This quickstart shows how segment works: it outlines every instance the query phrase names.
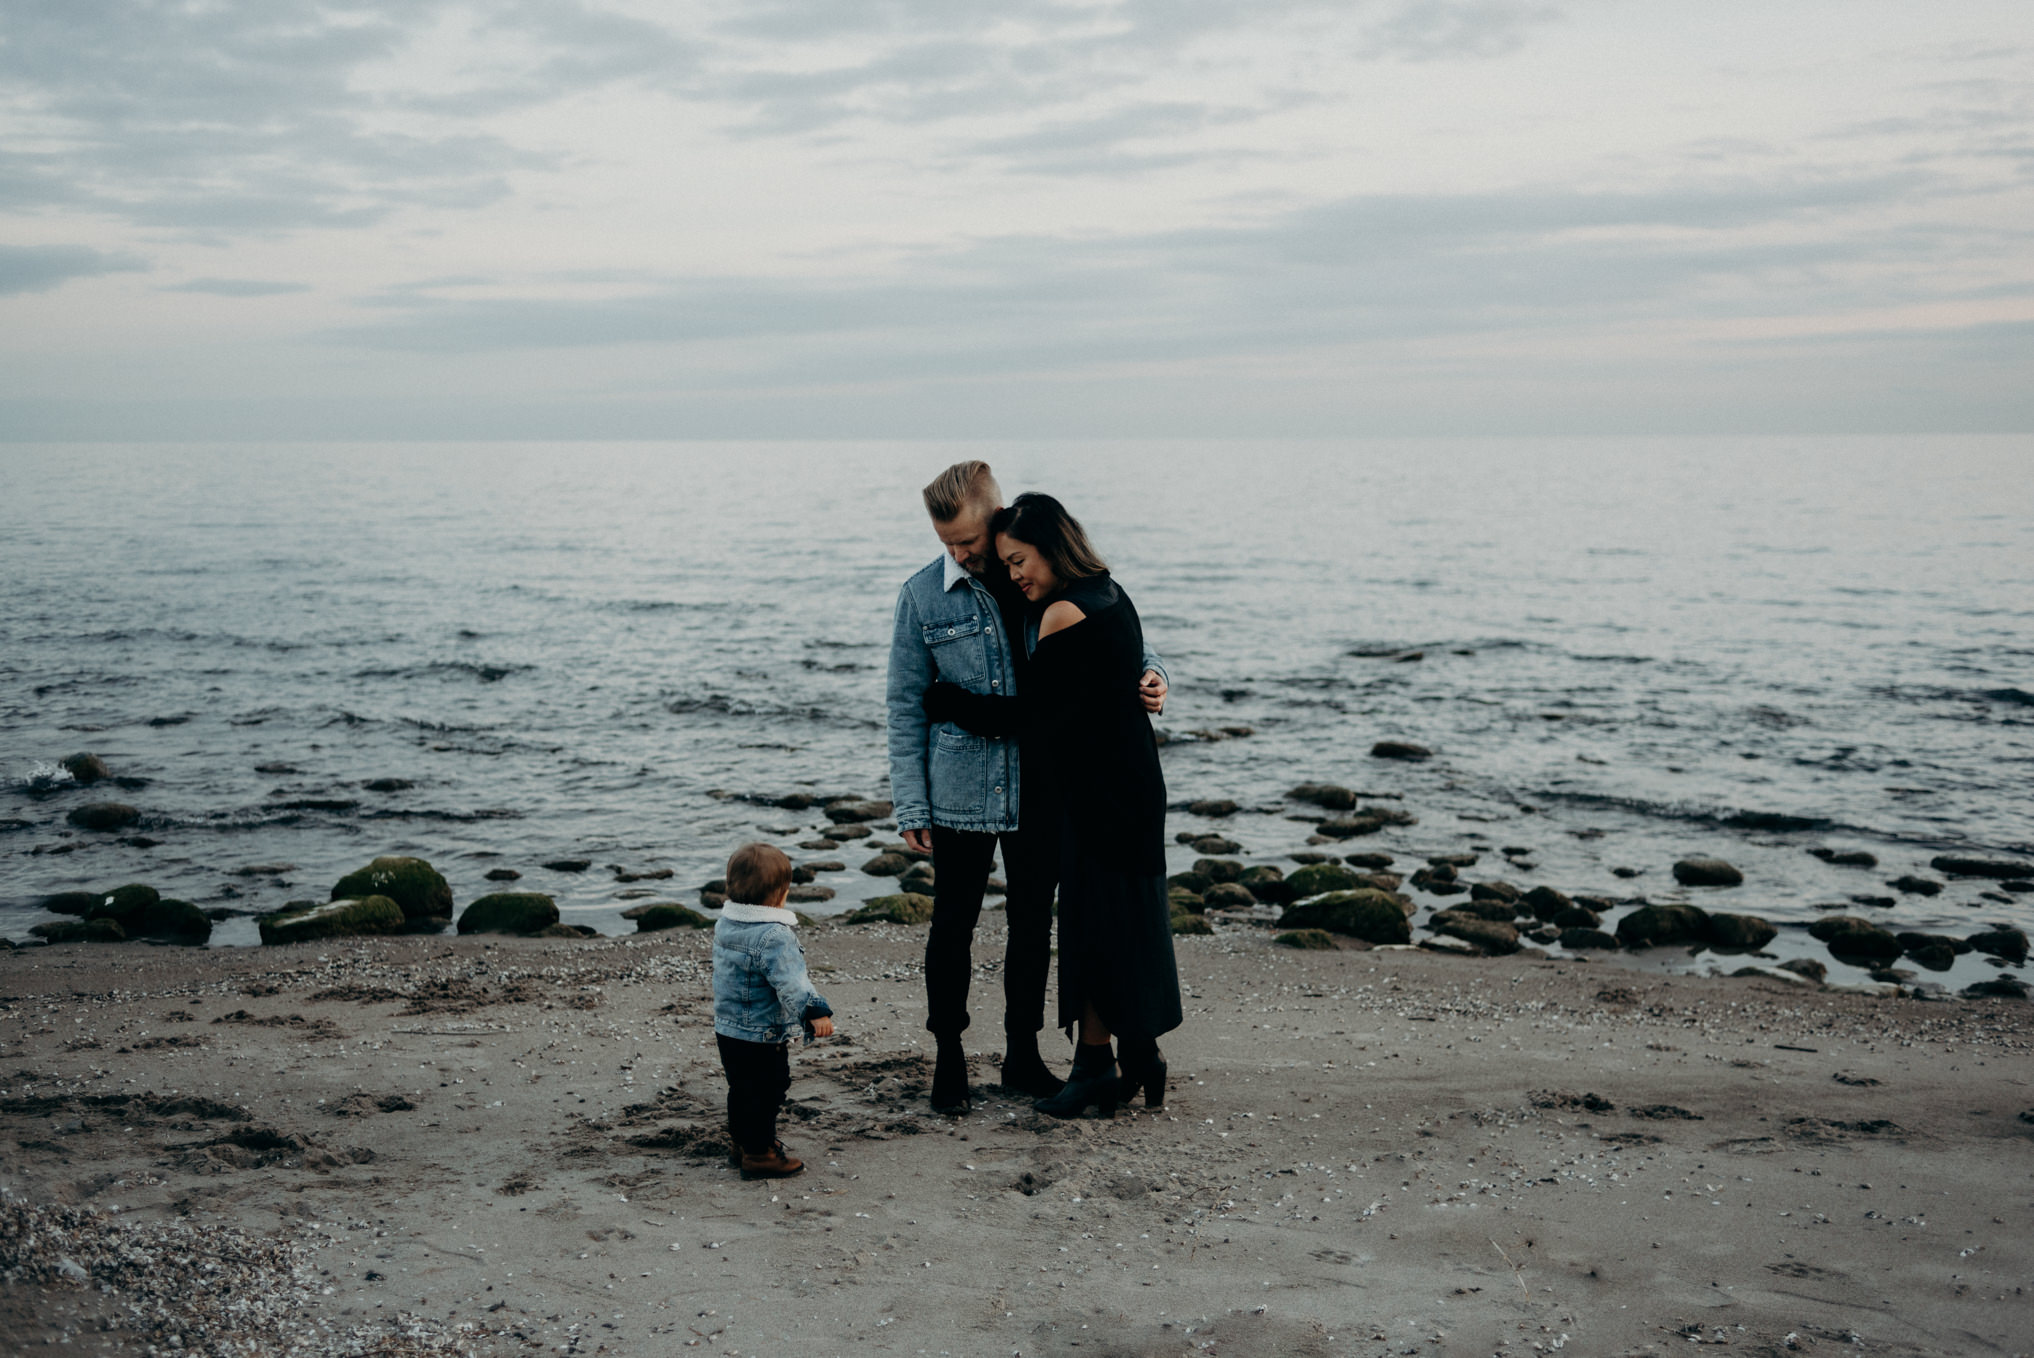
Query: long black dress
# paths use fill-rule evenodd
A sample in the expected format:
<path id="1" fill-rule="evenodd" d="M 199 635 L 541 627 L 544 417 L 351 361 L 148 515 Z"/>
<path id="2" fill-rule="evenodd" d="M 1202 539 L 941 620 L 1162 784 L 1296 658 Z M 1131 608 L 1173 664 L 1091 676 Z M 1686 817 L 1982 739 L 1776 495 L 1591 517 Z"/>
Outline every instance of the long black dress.
<path id="1" fill-rule="evenodd" d="M 1072 582 L 1054 596 L 1079 606 L 1086 618 L 1036 642 L 1023 690 L 1014 698 L 972 694 L 943 683 L 927 695 L 927 711 L 937 720 L 949 720 L 976 734 L 1019 738 L 1028 817 L 1039 806 L 1056 822 L 1060 851 L 1059 908 L 1059 1018 L 1062 1028 L 1077 1024 L 1089 1002 L 1115 1035 L 1152 1039 L 1180 1025 L 1182 1014 L 1164 870 L 1165 789 L 1152 729 L 1137 694 L 1144 653 L 1141 621 L 1127 594 L 1106 574 Z"/>

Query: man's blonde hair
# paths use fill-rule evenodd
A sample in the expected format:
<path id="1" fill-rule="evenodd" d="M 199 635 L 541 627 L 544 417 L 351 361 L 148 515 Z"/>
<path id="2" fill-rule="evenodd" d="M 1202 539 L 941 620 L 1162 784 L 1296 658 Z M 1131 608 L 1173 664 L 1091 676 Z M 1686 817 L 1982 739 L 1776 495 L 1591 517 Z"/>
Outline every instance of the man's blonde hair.
<path id="1" fill-rule="evenodd" d="M 954 463 L 923 489 L 925 507 L 935 522 L 946 523 L 953 521 L 970 508 L 979 510 L 986 515 L 1002 505 L 1002 493 L 988 463 L 979 459 Z"/>

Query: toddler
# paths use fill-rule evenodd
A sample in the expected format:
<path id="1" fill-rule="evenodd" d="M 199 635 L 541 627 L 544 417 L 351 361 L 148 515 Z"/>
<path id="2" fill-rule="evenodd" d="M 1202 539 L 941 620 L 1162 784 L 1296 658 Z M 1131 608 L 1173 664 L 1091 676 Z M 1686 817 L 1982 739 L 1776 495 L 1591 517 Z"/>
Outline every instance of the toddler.
<path id="1" fill-rule="evenodd" d="M 788 1039 L 794 1028 L 803 1027 L 807 1041 L 833 1034 L 832 1009 L 813 987 L 795 934 L 796 914 L 785 907 L 793 869 L 786 855 L 771 845 L 753 842 L 738 849 L 728 861 L 725 875 L 727 898 L 714 933 L 713 976 L 716 1043 L 727 1080 L 730 1162 L 739 1165 L 743 1179 L 788 1177 L 802 1171 L 803 1163 L 789 1154 L 776 1133 L 777 1119 L 789 1084 Z"/>

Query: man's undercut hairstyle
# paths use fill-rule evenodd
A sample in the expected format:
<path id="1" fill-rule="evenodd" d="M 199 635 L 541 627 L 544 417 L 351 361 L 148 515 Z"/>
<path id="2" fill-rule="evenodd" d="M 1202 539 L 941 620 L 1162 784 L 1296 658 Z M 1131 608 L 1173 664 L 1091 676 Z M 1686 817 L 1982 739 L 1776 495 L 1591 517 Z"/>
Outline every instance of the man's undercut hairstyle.
<path id="1" fill-rule="evenodd" d="M 990 526 L 992 535 L 1007 535 L 1032 547 L 1062 582 L 1098 576 L 1108 570 L 1107 564 L 1096 552 L 1079 521 L 1069 514 L 1056 498 L 1042 493 L 1026 492 L 994 516 Z"/>
<path id="2" fill-rule="evenodd" d="M 979 460 L 968 460 L 951 465 L 923 489 L 923 499 L 931 518 L 938 523 L 950 523 L 972 508 L 987 516 L 1001 504 L 1002 493 L 987 462 Z"/>
<path id="3" fill-rule="evenodd" d="M 759 842 L 742 845 L 729 859 L 724 873 L 729 902 L 757 905 L 764 904 L 791 884 L 793 870 L 791 862 L 781 850 L 769 844 Z"/>

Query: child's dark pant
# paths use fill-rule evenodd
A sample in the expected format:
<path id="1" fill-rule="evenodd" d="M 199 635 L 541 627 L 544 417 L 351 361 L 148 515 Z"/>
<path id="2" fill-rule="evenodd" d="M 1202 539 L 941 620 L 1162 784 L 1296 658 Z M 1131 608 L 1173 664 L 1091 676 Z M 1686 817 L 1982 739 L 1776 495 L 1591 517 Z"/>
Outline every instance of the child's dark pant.
<path id="1" fill-rule="evenodd" d="M 740 1149 L 753 1154 L 767 1153 L 777 1139 L 777 1118 L 789 1085 L 788 1042 L 760 1043 L 715 1034 L 728 1086 L 727 1112 L 730 1131 Z"/>

